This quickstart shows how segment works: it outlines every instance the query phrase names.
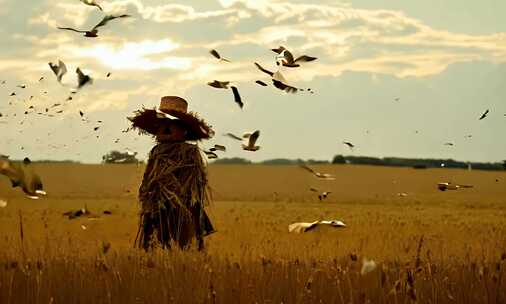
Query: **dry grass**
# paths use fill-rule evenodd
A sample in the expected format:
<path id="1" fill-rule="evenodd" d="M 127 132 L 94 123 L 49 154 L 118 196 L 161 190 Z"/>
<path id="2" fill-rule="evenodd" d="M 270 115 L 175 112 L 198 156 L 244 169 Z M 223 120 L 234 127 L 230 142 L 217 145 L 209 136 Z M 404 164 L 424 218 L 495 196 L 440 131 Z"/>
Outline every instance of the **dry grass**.
<path id="1" fill-rule="evenodd" d="M 502 172 L 486 172 L 455 170 L 422 170 L 345 166 L 321 166 L 319 170 L 337 174 L 334 182 L 318 182 L 297 167 L 231 166 L 212 166 L 210 174 L 216 201 L 208 210 L 218 232 L 207 239 L 207 252 L 157 252 L 147 255 L 132 248 L 138 221 L 136 194 L 143 168 L 134 166 L 39 165 L 39 169 L 50 196 L 42 201 L 31 201 L 9 188 L 6 179 L 0 179 L 0 195 L 9 201 L 8 207 L 0 210 L 0 303 L 148 303 L 165 302 L 188 303 L 380 303 L 505 303 L 506 285 L 504 278 L 506 263 L 506 175 Z M 302 235 L 288 234 L 286 225 L 295 221 L 311 221 L 319 218 L 344 220 L 350 227 L 342 230 L 322 230 Z M 86 205 L 93 211 L 111 210 L 113 215 L 96 220 L 68 220 L 60 214 Z M 435 182 L 448 180 L 475 185 L 475 189 L 443 193 L 435 189 Z M 321 203 L 308 191 L 309 185 L 333 191 L 327 202 Z M 361 262 L 364 257 L 376 260 L 378 268 L 371 273 L 360 275 Z M 20 234 L 20 214 L 23 222 L 23 240 Z M 111 243 L 111 249 L 104 254 L 104 246 Z M 407 197 L 396 196 L 400 192 L 408 193 Z"/>

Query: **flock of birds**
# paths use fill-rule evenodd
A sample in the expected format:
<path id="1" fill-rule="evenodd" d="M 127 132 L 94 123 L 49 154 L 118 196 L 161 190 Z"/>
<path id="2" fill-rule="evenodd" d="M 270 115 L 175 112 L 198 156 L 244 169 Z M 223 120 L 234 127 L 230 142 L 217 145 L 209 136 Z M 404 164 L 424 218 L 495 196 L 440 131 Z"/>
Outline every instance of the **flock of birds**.
<path id="1" fill-rule="evenodd" d="M 275 59 L 276 65 L 285 67 L 294 68 L 301 67 L 301 63 L 314 61 L 319 58 L 303 55 L 295 58 L 292 52 L 283 46 L 279 46 L 278 48 L 270 49 L 276 54 Z M 310 88 L 306 89 L 298 88 L 289 84 L 286 79 L 280 71 L 273 72 L 262 67 L 259 63 L 255 62 L 254 65 L 262 72 L 268 75 L 272 82 L 273 87 L 284 92 L 294 94 L 301 91 L 306 91 L 315 94 Z M 248 140 L 240 146 L 243 150 L 254 152 L 260 150 L 260 146 L 255 145 L 260 135 L 260 130 L 244 133 L 241 137 L 232 133 L 226 133 L 225 135 L 232 139 L 242 142 Z M 242 110 L 245 105 L 239 92 L 238 86 L 229 81 L 214 80 L 207 83 L 209 86 L 218 89 L 232 90 L 234 101 Z M 221 149 L 216 149 L 216 146 L 208 150 L 203 150 L 209 159 L 214 159 L 218 158 L 217 151 L 226 152 L 226 147 L 219 145 Z M 217 50 L 213 49 L 208 52 L 220 62 L 230 63 L 231 60 L 224 58 Z M 256 80 L 255 83 L 263 87 L 268 87 L 267 83 L 261 80 Z"/>
<path id="2" fill-rule="evenodd" d="M 300 63 L 305 62 L 310 62 L 318 59 L 317 58 L 305 55 L 300 56 L 295 59 L 291 51 L 282 46 L 271 50 L 277 54 L 275 58 L 277 66 L 281 66 L 293 68 L 297 68 L 301 66 Z M 279 70 L 275 72 L 266 69 L 256 62 L 255 61 L 255 66 L 262 72 L 266 74 L 270 77 L 274 87 L 282 91 L 289 93 L 296 93 L 300 91 L 309 91 L 310 93 L 314 93 L 310 88 L 306 89 L 297 88 L 288 84 L 287 80 Z M 236 85 L 233 85 L 231 81 L 227 81 L 213 80 L 212 82 L 208 82 L 208 85 L 217 89 L 231 89 L 234 97 L 234 102 L 243 110 L 244 105 L 238 89 Z M 217 59 L 222 62 L 230 63 L 231 61 L 228 59 L 223 58 L 217 50 L 213 49 L 209 53 Z M 256 80 L 255 83 L 263 87 L 268 87 L 267 83 L 261 80 Z"/>
<path id="3" fill-rule="evenodd" d="M 0 175 L 4 175 L 10 180 L 12 187 L 19 187 L 26 195 L 29 199 L 38 199 L 48 194 L 44 190 L 42 181 L 39 175 L 34 171 L 29 158 L 25 158 L 22 162 L 12 162 L 7 155 L 0 154 Z M 48 65 L 59 84 L 70 89 L 70 93 L 64 102 L 58 102 L 50 106 L 37 110 L 34 105 L 29 105 L 22 115 L 36 114 L 49 117 L 53 117 L 64 112 L 63 107 L 74 99 L 73 95 L 77 94 L 83 87 L 93 84 L 93 78 L 82 71 L 78 66 L 75 71 L 77 82 L 74 84 L 70 82 L 63 82 L 68 72 L 67 66 L 61 59 L 54 63 L 49 61 Z M 124 14 L 119 15 L 106 15 L 91 30 L 80 30 L 68 27 L 56 27 L 61 30 L 83 33 L 85 37 L 92 38 L 98 37 L 99 28 L 106 26 L 112 20 L 131 17 L 130 15 Z M 74 211 L 70 211 L 63 214 L 70 219 L 72 219 L 84 216 L 91 218 L 97 218 L 98 216 L 91 213 L 87 207 Z M 98 131 L 103 120 L 90 120 L 81 109 L 79 113 L 80 120 L 86 123 L 94 123 L 93 131 Z M 81 0 L 81 2 L 87 5 L 96 7 L 101 11 L 103 11 L 102 7 L 93 0 Z M 0 111 L 0 119 L 4 119 L 11 117 L 17 117 L 17 113 L 5 114 Z M 0 199 L 0 208 L 7 207 L 7 201 Z M 20 84 L 15 87 L 24 90 L 29 87 L 25 84 Z M 13 98 L 19 95 L 15 91 L 8 96 Z M 25 102 L 34 100 L 36 96 L 32 95 Z M 0 85 L 7 85 L 7 80 L 1 80 Z M 38 81 L 41 84 L 44 80 L 43 75 Z M 104 211 L 105 216 L 112 213 L 109 211 Z M 10 106 L 14 105 L 12 99 L 8 104 Z M 112 73 L 108 72 L 106 78 L 110 77 Z M 47 95 L 48 91 L 43 91 L 42 94 Z M 1 120 L 0 123 L 5 124 L 8 122 Z M 21 120 L 20 125 L 24 124 L 25 120 Z M 117 138 L 114 143 L 119 143 Z M 52 134 L 48 132 L 48 137 Z M 127 149 L 127 153 L 135 153 L 128 151 Z M 20 150 L 24 150 L 23 146 Z"/>
<path id="4" fill-rule="evenodd" d="M 61 59 L 55 63 L 51 62 L 48 63 L 50 69 L 54 74 L 58 83 L 70 89 L 70 93 L 64 102 L 57 102 L 52 105 L 41 108 L 37 108 L 33 105 L 29 105 L 24 112 L 25 116 L 35 114 L 48 117 L 54 117 L 65 112 L 65 108 L 73 101 L 75 95 L 84 87 L 93 84 L 93 78 L 89 75 L 85 74 L 78 66 L 75 71 L 76 77 L 76 83 L 68 82 L 63 81 L 68 73 L 67 65 Z M 83 33 L 85 37 L 92 38 L 98 37 L 99 28 L 103 27 L 113 20 L 121 18 L 127 18 L 132 16 L 126 14 L 114 15 L 105 14 L 101 21 L 90 30 L 83 31 L 68 27 L 57 27 L 57 29 L 76 32 Z M 88 119 L 83 111 L 80 109 L 79 114 L 82 121 L 88 123 L 94 123 L 93 131 L 98 131 L 103 121 L 99 120 L 93 121 Z M 93 0 L 81 0 L 85 5 L 97 7 L 100 11 L 103 11 L 102 7 Z M 0 112 L 0 119 L 6 119 L 10 117 L 17 117 L 17 113 L 8 114 Z M 15 85 L 19 89 L 26 89 L 29 87 L 25 84 Z M 25 102 L 31 102 L 37 97 L 31 94 Z M 19 95 L 14 91 L 8 96 L 14 98 Z M 68 144 L 63 144 L 61 147 L 52 145 L 55 148 L 66 148 Z M 7 80 L 1 80 L 0 85 L 7 85 Z M 43 75 L 38 81 L 41 84 L 44 80 Z M 0 124 L 7 124 L 6 120 L 0 120 Z M 105 77 L 108 78 L 111 76 L 111 72 L 108 72 Z M 20 125 L 24 125 L 26 118 L 20 122 Z M 14 105 L 12 99 L 8 104 L 10 106 Z M 43 91 L 42 94 L 47 95 L 48 91 Z M 119 137 L 115 142 L 119 143 Z M 84 139 L 88 138 L 88 136 L 81 138 Z M 99 134 L 95 136 L 99 139 Z M 21 129 L 18 133 L 22 133 Z M 47 136 L 51 136 L 50 132 Z M 75 142 L 79 142 L 78 138 Z M 23 146 L 20 150 L 24 150 Z"/>

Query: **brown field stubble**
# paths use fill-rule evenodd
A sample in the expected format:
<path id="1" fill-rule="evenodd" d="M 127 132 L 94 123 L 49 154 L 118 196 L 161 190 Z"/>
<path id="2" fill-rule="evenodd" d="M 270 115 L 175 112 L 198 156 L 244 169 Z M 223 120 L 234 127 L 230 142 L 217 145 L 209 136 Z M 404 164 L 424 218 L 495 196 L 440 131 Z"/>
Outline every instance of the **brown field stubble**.
<path id="1" fill-rule="evenodd" d="M 74 165 L 37 165 L 49 196 L 39 202 L 26 199 L 16 190 L 11 189 L 5 177 L 0 179 L 0 197 L 8 201 L 8 206 L 0 210 L 0 303 L 148 303 L 163 302 L 186 303 L 406 303 L 504 303 L 506 299 L 505 269 L 506 265 L 506 173 L 439 169 L 427 170 L 357 166 L 315 166 L 320 171 L 336 174 L 336 181 L 318 181 L 296 166 L 210 166 L 210 176 L 215 202 L 208 210 L 218 232 L 206 239 L 207 253 L 171 251 L 146 254 L 132 248 L 137 229 L 138 211 L 136 196 L 143 168 L 129 165 L 108 166 Z M 298 221 L 313 221 L 319 219 L 339 219 L 348 224 L 348 228 L 336 230 L 322 229 L 301 235 L 288 234 L 286 225 Z M 86 206 L 97 214 L 110 209 L 113 215 L 92 219 L 68 220 L 61 213 Z M 471 184 L 476 188 L 452 192 L 439 192 L 434 185 L 441 181 Z M 363 258 L 374 259 L 378 265 L 377 269 L 365 275 L 359 274 Z M 321 202 L 308 190 L 311 186 L 332 192 L 327 201 Z M 111 249 L 104 253 L 105 244 L 111 244 Z M 20 219 L 22 220 L 23 239 L 20 234 Z"/>

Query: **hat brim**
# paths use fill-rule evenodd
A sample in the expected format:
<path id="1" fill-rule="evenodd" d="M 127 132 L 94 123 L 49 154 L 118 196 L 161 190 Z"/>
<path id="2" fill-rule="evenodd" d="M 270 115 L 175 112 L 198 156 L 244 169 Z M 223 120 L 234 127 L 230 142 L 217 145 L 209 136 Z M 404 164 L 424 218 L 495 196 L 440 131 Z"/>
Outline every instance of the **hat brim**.
<path id="1" fill-rule="evenodd" d="M 184 124 L 187 128 L 186 140 L 194 141 L 196 140 L 209 139 L 215 134 L 211 127 L 205 121 L 201 119 L 194 113 L 185 113 L 178 111 L 163 111 L 166 115 L 160 115 L 161 112 L 154 109 L 147 109 L 143 108 L 142 110 L 135 112 L 135 116 L 127 118 L 132 122 L 132 128 L 137 129 L 142 133 L 147 133 L 155 136 L 160 128 L 161 127 L 169 125 L 175 120 L 185 123 Z"/>

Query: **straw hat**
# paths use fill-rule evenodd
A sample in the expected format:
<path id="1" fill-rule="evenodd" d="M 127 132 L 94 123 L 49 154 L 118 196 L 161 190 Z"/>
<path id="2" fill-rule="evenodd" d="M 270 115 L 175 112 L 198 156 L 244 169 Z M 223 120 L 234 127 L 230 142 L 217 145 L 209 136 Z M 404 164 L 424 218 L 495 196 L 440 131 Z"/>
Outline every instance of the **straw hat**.
<path id="1" fill-rule="evenodd" d="M 152 135 L 156 135 L 161 127 L 171 124 L 176 120 L 183 123 L 187 129 L 186 140 L 198 140 L 211 138 L 214 134 L 214 132 L 211 127 L 205 121 L 201 119 L 194 113 L 188 111 L 188 105 L 187 101 L 180 97 L 174 96 L 165 96 L 161 98 L 159 109 L 145 109 L 135 112 L 135 116 L 127 118 L 132 122 L 132 127 L 135 129 L 139 129 L 141 133 L 148 133 Z"/>

